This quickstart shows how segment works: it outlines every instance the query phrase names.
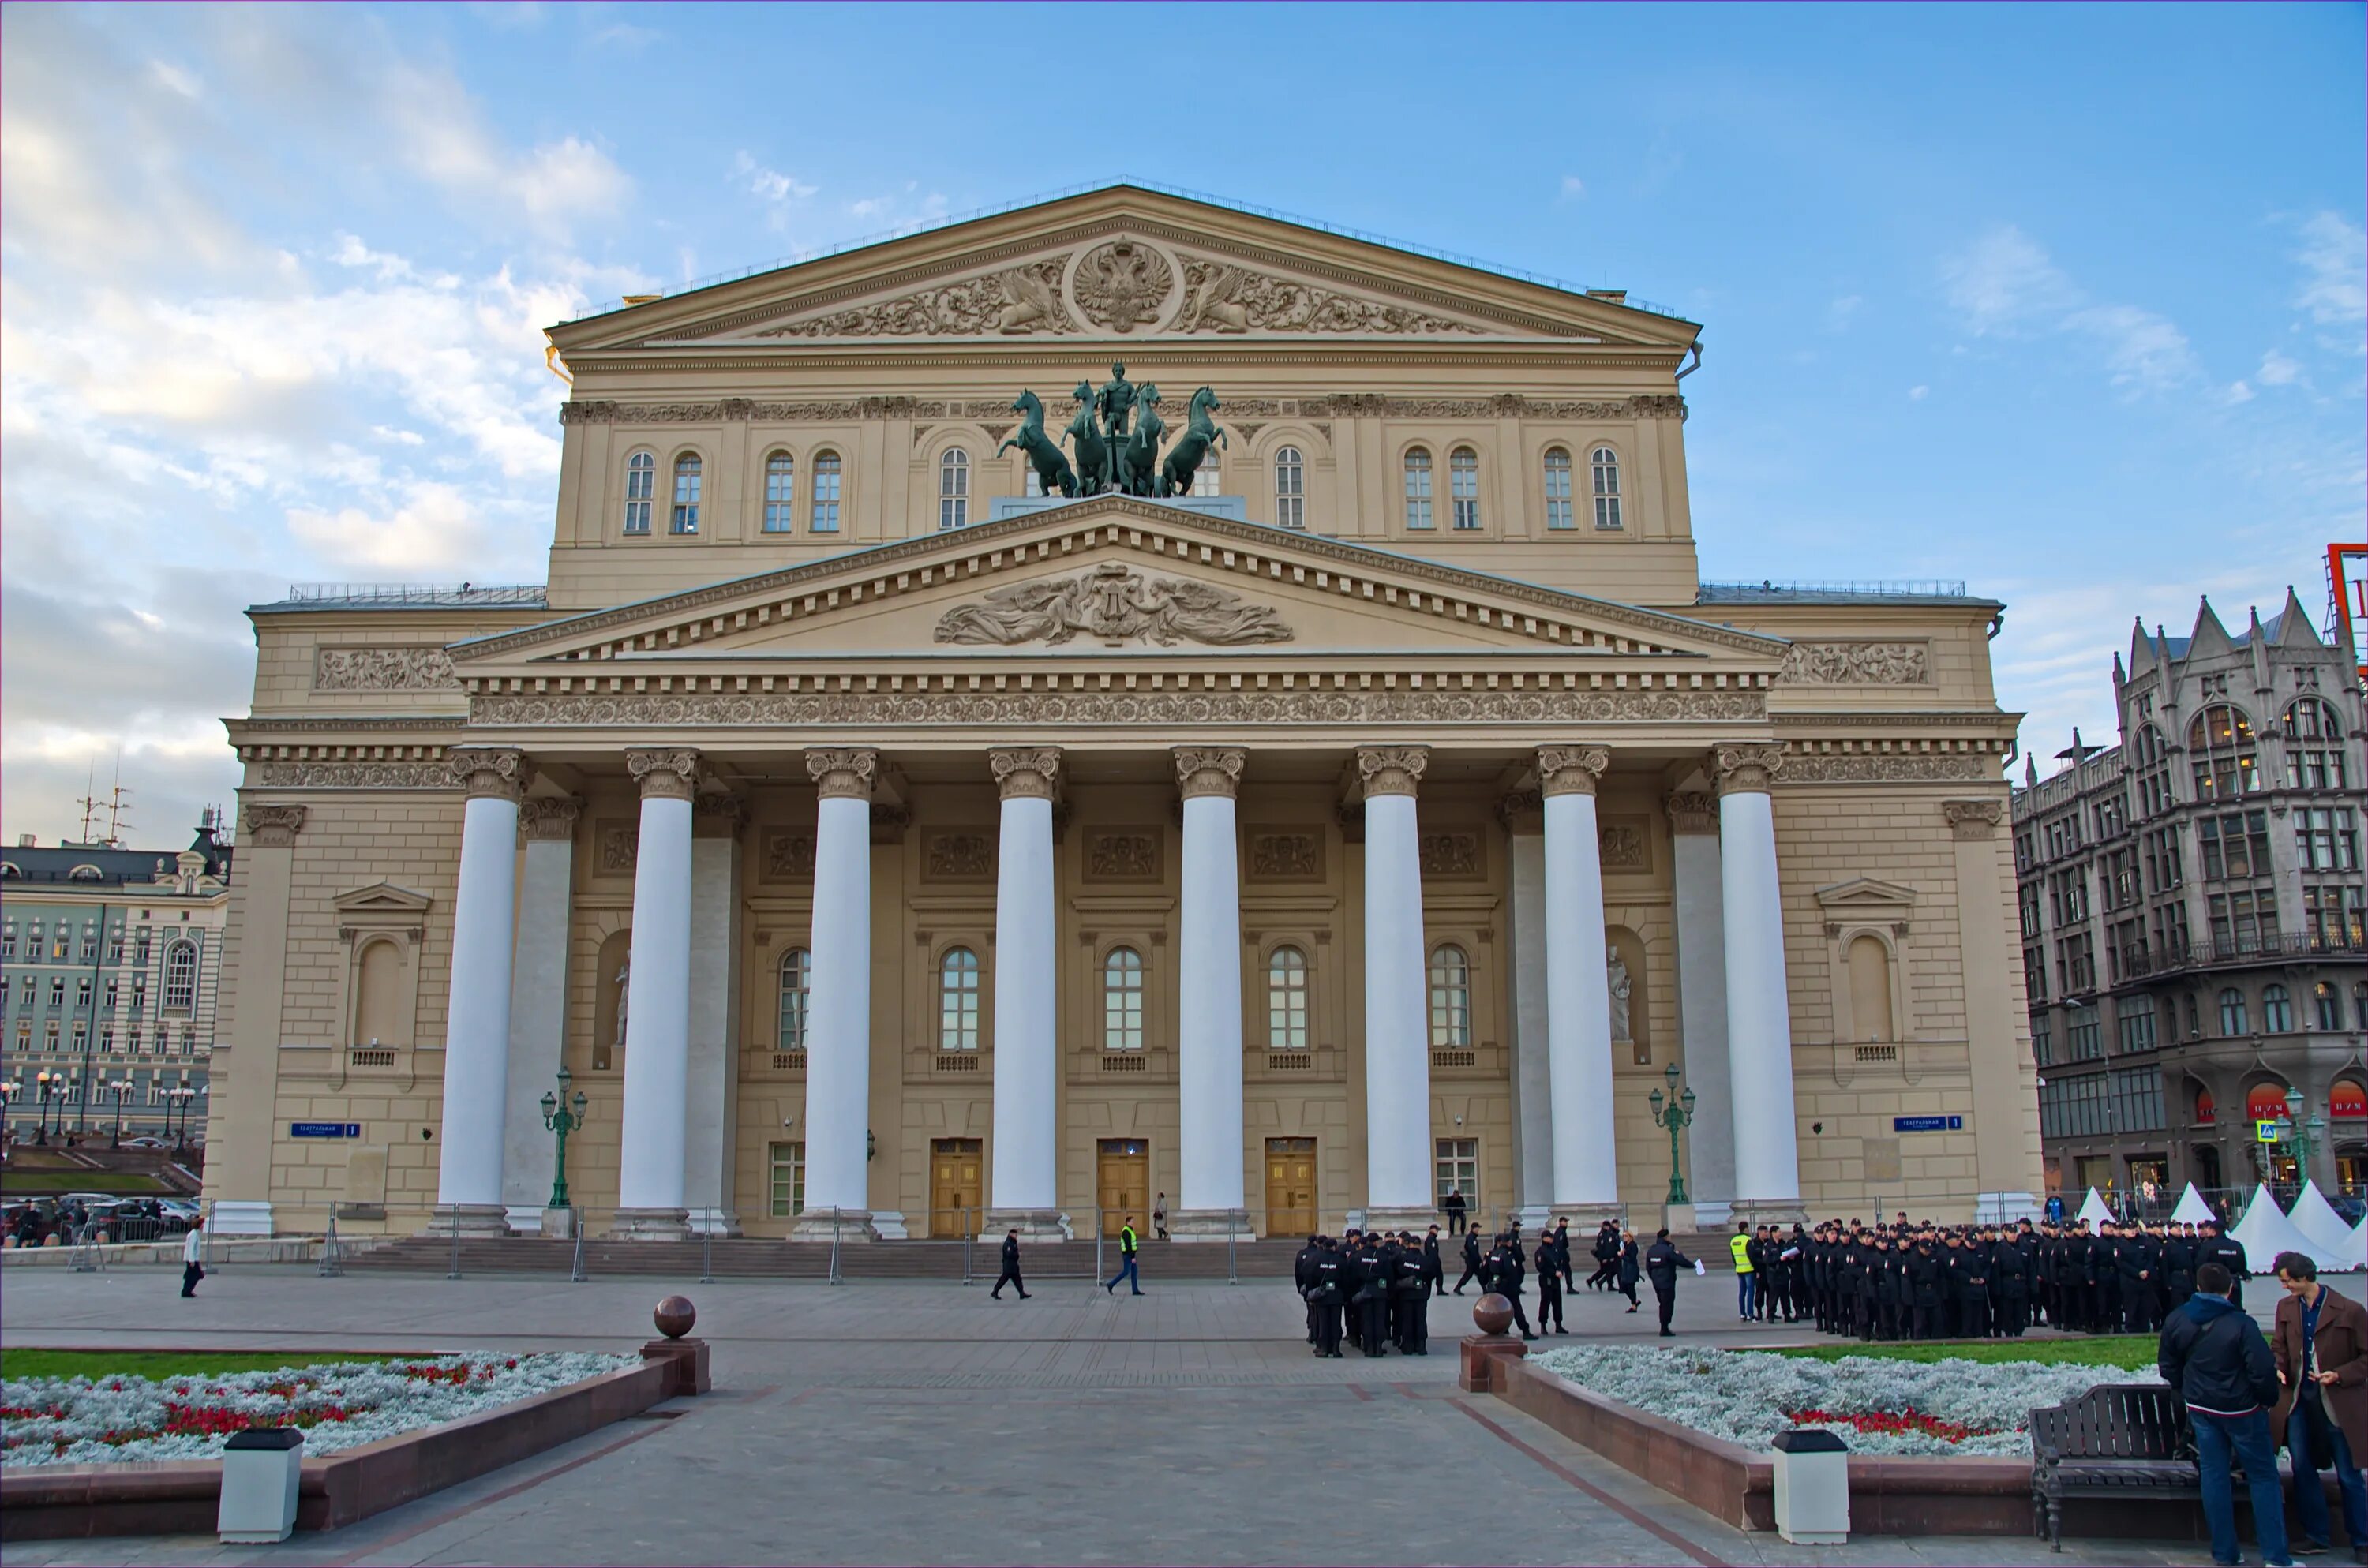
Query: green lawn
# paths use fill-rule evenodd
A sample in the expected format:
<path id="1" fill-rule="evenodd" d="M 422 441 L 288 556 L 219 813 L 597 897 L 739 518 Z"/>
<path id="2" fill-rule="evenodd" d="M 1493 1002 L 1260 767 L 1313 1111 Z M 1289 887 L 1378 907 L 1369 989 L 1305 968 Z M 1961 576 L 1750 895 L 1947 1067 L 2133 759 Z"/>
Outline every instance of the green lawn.
<path id="1" fill-rule="evenodd" d="M 156 1380 L 183 1375 L 214 1376 L 239 1372 L 302 1367 L 333 1361 L 381 1361 L 412 1359 L 408 1354 L 354 1352 L 262 1352 L 85 1350 L 11 1347 L 0 1348 L 0 1376 L 10 1379 L 128 1376 Z"/>
<path id="2" fill-rule="evenodd" d="M 1976 1343 L 1894 1343 L 1831 1345 L 1780 1349 L 1774 1353 L 1827 1360 L 1860 1356 L 1928 1363 L 1949 1359 L 1964 1359 L 1977 1362 L 2046 1361 L 2144 1369 L 2156 1366 L 2157 1341 L 2153 1335 L 2108 1335 L 2089 1337 L 2016 1340 Z"/>
<path id="3" fill-rule="evenodd" d="M 170 1194 L 175 1190 L 158 1178 L 136 1172 L 106 1172 L 75 1168 L 45 1171 L 11 1169 L 0 1174 L 0 1192 L 11 1196 L 47 1196 L 75 1192 L 136 1195 Z"/>

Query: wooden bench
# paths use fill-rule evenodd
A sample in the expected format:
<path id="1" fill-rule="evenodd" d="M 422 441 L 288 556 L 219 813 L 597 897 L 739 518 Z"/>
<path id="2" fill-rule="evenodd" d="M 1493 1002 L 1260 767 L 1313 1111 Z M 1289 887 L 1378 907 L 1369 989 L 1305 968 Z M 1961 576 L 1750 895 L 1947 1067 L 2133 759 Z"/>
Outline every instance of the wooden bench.
<path id="1" fill-rule="evenodd" d="M 2029 1425 L 2033 1454 L 2032 1490 L 2036 1534 L 2049 1540 L 2054 1551 L 2061 1552 L 2061 1507 L 2067 1497 L 2200 1499 L 2201 1486 L 2192 1437 L 2182 1400 L 2169 1385 L 2158 1384 L 2103 1384 L 2063 1405 L 2032 1410 Z"/>

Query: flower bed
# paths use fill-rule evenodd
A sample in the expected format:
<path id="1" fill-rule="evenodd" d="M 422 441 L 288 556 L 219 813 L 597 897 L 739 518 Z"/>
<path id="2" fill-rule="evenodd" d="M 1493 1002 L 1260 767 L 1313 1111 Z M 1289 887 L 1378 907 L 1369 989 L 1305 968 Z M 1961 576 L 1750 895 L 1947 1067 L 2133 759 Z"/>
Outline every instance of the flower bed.
<path id="1" fill-rule="evenodd" d="M 1749 1352 L 1619 1347 L 1568 1347 L 1533 1357 L 1533 1364 L 1603 1396 L 1757 1452 L 1765 1452 L 1776 1433 L 1816 1426 L 1837 1431 L 1858 1454 L 1906 1456 L 2029 1456 L 2028 1414 L 2032 1408 L 2058 1404 L 2102 1382 L 2154 1381 L 2153 1374 L 2108 1367 L 2044 1362 L 1978 1363 L 1956 1358 L 1925 1364 L 1859 1356 L 1827 1361 Z"/>
<path id="2" fill-rule="evenodd" d="M 253 1427 L 295 1426 L 305 1430 L 305 1452 L 313 1457 L 444 1424 L 639 1364 L 636 1357 L 571 1354 L 470 1354 L 389 1362 L 335 1362 L 211 1377 L 25 1379 L 0 1383 L 0 1461 L 12 1471 L 40 1466 L 204 1460 L 220 1457 L 230 1435 Z"/>

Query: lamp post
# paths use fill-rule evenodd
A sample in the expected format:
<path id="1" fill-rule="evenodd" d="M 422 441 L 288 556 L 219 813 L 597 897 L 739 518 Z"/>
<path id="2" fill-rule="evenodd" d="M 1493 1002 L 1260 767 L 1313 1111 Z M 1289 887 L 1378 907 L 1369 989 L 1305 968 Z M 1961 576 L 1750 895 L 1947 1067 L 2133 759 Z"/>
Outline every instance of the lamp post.
<path id="1" fill-rule="evenodd" d="M 569 1096 L 573 1073 L 564 1065 L 557 1074 L 557 1093 L 547 1091 L 541 1098 L 541 1105 L 546 1128 L 554 1131 L 556 1141 L 553 1187 L 548 1207 L 553 1209 L 570 1208 L 564 1165 L 567 1135 L 584 1126 L 589 1101 L 580 1089 Z"/>
<path id="2" fill-rule="evenodd" d="M 13 1080 L 0 1080 L 0 1164 L 6 1163 L 13 1128 L 7 1119 L 7 1109 L 15 1096 L 21 1091 L 21 1082 Z"/>
<path id="3" fill-rule="evenodd" d="M 1689 1086 L 1679 1093 L 1680 1069 L 1674 1062 L 1666 1069 L 1665 1079 L 1669 1089 L 1667 1100 L 1660 1089 L 1652 1090 L 1649 1098 L 1655 1123 L 1668 1130 L 1671 1155 L 1671 1171 L 1668 1204 L 1681 1205 L 1689 1203 L 1679 1162 L 1679 1140 L 1680 1131 L 1693 1121 L 1697 1096 Z"/>
<path id="4" fill-rule="evenodd" d="M 110 1141 L 110 1148 L 120 1148 L 124 1108 L 127 1098 L 133 1088 L 132 1083 L 127 1079 L 120 1078 L 110 1082 L 103 1082 L 101 1087 L 113 1095 L 116 1107 L 115 1120 Z"/>
<path id="5" fill-rule="evenodd" d="M 50 1108 L 52 1103 L 62 1100 L 64 1093 L 63 1074 L 43 1070 L 36 1074 L 37 1095 L 40 1110 L 40 1118 L 37 1132 L 37 1146 L 48 1145 Z"/>
<path id="6" fill-rule="evenodd" d="M 2305 1119 L 2304 1113 L 2307 1103 L 2299 1089 L 2290 1086 L 2284 1097 L 2294 1142 L 2298 1179 L 2310 1180 L 2309 1170 L 2312 1156 L 2326 1128 L 2325 1119 L 2316 1115 Z"/>
<path id="7" fill-rule="evenodd" d="M 168 1110 L 168 1124 L 176 1112 L 179 1118 L 176 1146 L 176 1153 L 186 1153 L 188 1109 L 197 1091 L 185 1085 L 167 1091 L 167 1097 L 172 1103 Z"/>

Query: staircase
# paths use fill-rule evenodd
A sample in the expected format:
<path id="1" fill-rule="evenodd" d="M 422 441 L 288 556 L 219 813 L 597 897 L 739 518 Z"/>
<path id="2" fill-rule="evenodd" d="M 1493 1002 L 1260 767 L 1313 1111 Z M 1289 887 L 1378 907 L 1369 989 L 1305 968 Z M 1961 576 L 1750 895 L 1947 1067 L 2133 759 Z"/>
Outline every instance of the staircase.
<path id="1" fill-rule="evenodd" d="M 831 1249 L 828 1243 L 753 1238 L 715 1238 L 712 1243 L 597 1240 L 586 1238 L 583 1261 L 586 1277 L 643 1276 L 699 1277 L 704 1265 L 716 1278 L 827 1279 Z M 964 1276 L 964 1249 L 961 1241 L 884 1241 L 845 1244 L 839 1248 L 839 1276 L 848 1281 L 912 1279 L 959 1282 Z M 462 1238 L 457 1253 L 461 1274 L 570 1273 L 575 1261 L 575 1242 L 531 1236 Z M 416 1235 L 350 1254 L 344 1264 L 350 1272 L 450 1272 L 455 1250 L 449 1235 Z M 1139 1267 L 1146 1279 L 1224 1279 L 1227 1271 L 1224 1244 L 1153 1243 L 1143 1244 Z M 1029 1278 L 1088 1278 L 1098 1266 L 1091 1241 L 1029 1244 L 1022 1248 L 1022 1270 Z M 1301 1240 L 1240 1242 L 1234 1248 L 1235 1272 L 1243 1278 L 1290 1278 Z M 990 1282 L 997 1271 L 999 1247 L 977 1243 L 969 1249 L 973 1277 Z M 1107 1272 L 1118 1268 L 1117 1244 L 1105 1244 L 1100 1266 Z"/>

